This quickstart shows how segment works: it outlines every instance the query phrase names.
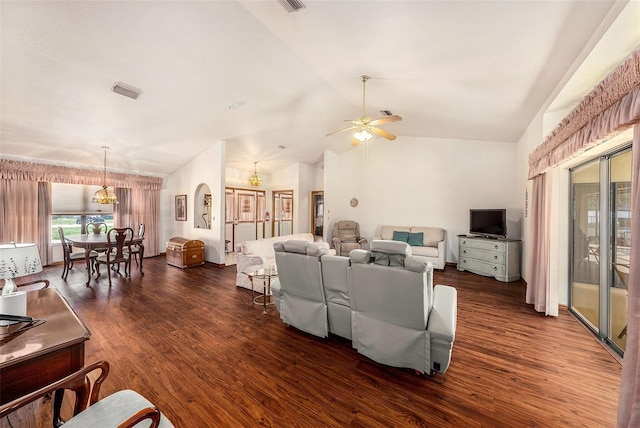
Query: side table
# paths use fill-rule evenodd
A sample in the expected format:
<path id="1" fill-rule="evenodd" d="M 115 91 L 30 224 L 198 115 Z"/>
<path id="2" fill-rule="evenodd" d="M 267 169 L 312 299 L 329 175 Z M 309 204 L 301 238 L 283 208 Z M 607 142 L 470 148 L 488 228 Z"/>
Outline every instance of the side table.
<path id="1" fill-rule="evenodd" d="M 278 277 L 277 267 L 274 265 L 254 265 L 248 267 L 244 272 L 250 279 L 252 287 L 252 305 L 262 303 L 263 307 L 263 314 L 267 313 L 266 309 L 268 304 L 272 304 L 275 303 L 269 300 L 272 295 L 271 290 L 271 280 Z M 255 296 L 254 283 L 254 279 L 262 280 L 263 284 L 263 289 L 262 294 Z M 259 302 L 261 298 L 262 302 Z"/>

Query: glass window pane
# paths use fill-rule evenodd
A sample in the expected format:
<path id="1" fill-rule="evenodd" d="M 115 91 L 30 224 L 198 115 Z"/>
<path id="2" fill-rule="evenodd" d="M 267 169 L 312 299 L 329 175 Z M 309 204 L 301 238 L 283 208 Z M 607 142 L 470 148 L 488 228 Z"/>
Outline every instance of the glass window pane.
<path id="1" fill-rule="evenodd" d="M 626 347 L 626 331 L 628 296 L 628 283 L 631 237 L 631 169 L 632 152 L 629 150 L 610 157 L 611 196 L 610 196 L 612 213 L 611 218 L 611 246 L 612 250 L 611 259 L 612 263 L 611 276 L 611 283 L 609 287 L 609 320 L 610 324 L 609 339 L 623 351 Z"/>
<path id="2" fill-rule="evenodd" d="M 60 243 L 60 239 L 58 229 L 58 227 L 62 227 L 64 231 L 65 236 L 69 235 L 80 234 L 81 232 L 81 215 L 52 215 L 52 232 L 51 234 L 53 243 Z"/>
<path id="3" fill-rule="evenodd" d="M 571 299 L 572 309 L 578 313 L 597 331 L 599 327 L 599 263 L 600 247 L 599 232 L 600 210 L 600 182 L 599 161 L 596 161 L 574 170 L 572 174 L 573 190 L 573 259 L 572 268 Z"/>

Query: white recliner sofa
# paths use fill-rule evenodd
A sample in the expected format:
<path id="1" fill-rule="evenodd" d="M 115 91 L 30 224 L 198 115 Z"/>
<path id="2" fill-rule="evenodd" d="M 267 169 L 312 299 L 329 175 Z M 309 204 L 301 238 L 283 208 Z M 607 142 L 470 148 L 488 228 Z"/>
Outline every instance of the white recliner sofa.
<path id="1" fill-rule="evenodd" d="M 432 263 L 434 268 L 442 270 L 446 265 L 446 253 L 447 249 L 446 240 L 446 229 L 435 227 L 401 226 L 394 226 L 382 225 L 379 236 L 374 237 L 373 240 L 398 240 L 406 242 L 411 246 L 412 255 L 425 257 Z"/>
<path id="2" fill-rule="evenodd" d="M 378 240 L 371 243 L 371 251 L 359 249 L 352 250 L 349 257 L 329 255 L 326 248 L 303 241 L 288 241 L 274 244 L 279 276 L 271 285 L 276 307 L 282 320 L 287 324 L 320 337 L 325 337 L 332 333 L 351 340 L 358 352 L 378 362 L 392 366 L 409 368 L 432 375 L 436 372 L 444 374 L 450 365 L 452 349 L 455 338 L 457 310 L 457 293 L 454 287 L 441 285 L 433 286 L 433 268 L 426 258 L 412 255 L 408 243 Z"/>
<path id="3" fill-rule="evenodd" d="M 349 269 L 352 330 L 352 343 L 358 352 L 378 362 L 397 367 L 411 368 L 421 373 L 433 374 L 437 372 L 444 374 L 450 365 L 452 349 L 455 338 L 457 310 L 457 290 L 450 286 L 438 285 L 433 288 L 433 268 L 428 260 L 419 256 L 413 256 L 408 243 L 394 241 L 372 240 L 370 250 L 353 250 L 350 254 L 351 265 Z"/>
<path id="4" fill-rule="evenodd" d="M 271 265 L 275 264 L 274 243 L 292 240 L 302 240 L 308 242 L 314 242 L 314 236 L 310 233 L 300 233 L 243 242 L 236 246 L 236 265 L 237 271 L 236 282 L 236 286 L 251 289 L 251 282 L 248 276 L 244 273 L 249 266 L 267 264 Z M 329 243 L 323 243 L 327 248 Z"/>

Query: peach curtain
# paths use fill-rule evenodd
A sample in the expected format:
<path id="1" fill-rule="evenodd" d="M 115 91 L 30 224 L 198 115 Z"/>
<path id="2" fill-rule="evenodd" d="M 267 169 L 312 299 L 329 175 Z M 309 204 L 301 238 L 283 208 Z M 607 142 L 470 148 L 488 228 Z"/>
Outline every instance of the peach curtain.
<path id="1" fill-rule="evenodd" d="M 140 189 L 116 188 L 115 191 L 119 202 L 116 206 L 114 224 L 118 227 L 130 227 L 137 233 L 139 223 L 145 223 L 145 238 L 144 242 L 145 250 L 145 257 L 151 257 L 160 254 L 159 232 L 160 222 L 159 214 L 160 210 L 160 190 Z"/>
<path id="2" fill-rule="evenodd" d="M 49 265 L 53 259 L 52 257 L 51 238 L 51 223 L 52 209 L 51 184 L 47 182 L 38 182 L 38 241 L 36 241 L 38 246 L 43 266 Z"/>
<path id="3" fill-rule="evenodd" d="M 551 182 L 549 174 L 542 174 L 533 178 L 531 198 L 531 249 L 528 262 L 530 269 L 529 279 L 526 289 L 526 303 L 532 304 L 537 312 L 543 312 L 547 315 L 558 316 L 558 305 L 549 287 L 549 242 L 547 238 L 549 234 L 549 214 L 551 210 L 550 186 Z"/>
<path id="4" fill-rule="evenodd" d="M 640 49 L 637 48 L 619 65 L 586 95 L 583 99 L 554 129 L 545 139 L 529 156 L 529 179 L 555 166 L 600 143 L 640 121 Z"/>
<path id="5" fill-rule="evenodd" d="M 45 220 L 40 221 L 39 214 L 51 212 L 50 193 L 40 195 L 40 191 L 46 191 L 48 183 L 43 183 L 42 188 L 38 182 L 1 179 L 0 184 L 0 195 L 3 202 L 0 211 L 0 243 L 8 243 L 12 242 L 21 243 L 37 243 L 43 265 L 48 265 L 50 253 L 48 242 L 50 230 L 42 230 Z M 41 205 L 48 203 L 48 207 Z M 48 243 L 43 245 L 43 241 Z"/>
<path id="6" fill-rule="evenodd" d="M 640 338 L 640 263 L 637 263 L 640 259 L 640 125 L 635 125 L 634 130 L 634 136 L 632 150 L 632 202 L 631 209 L 632 213 L 631 224 L 632 235 L 631 239 L 628 296 L 628 314 L 626 347 L 623 362 L 622 378 L 621 382 L 617 426 L 621 428 L 640 427 L 640 354 L 639 350 Z"/>
<path id="7" fill-rule="evenodd" d="M 103 175 L 105 171 L 77 168 L 73 168 L 64 166 L 0 159 L 0 178 L 7 179 L 25 181 L 47 182 L 94 185 L 104 185 L 104 180 Z M 163 179 L 159 177 L 145 176 L 130 174 L 107 172 L 107 181 L 109 186 L 160 190 L 162 187 Z"/>
<path id="8" fill-rule="evenodd" d="M 38 183 L 13 180 L 0 180 L 2 201 L 3 201 L 0 211 L 0 242 L 4 243 L 15 242 L 38 242 Z"/>

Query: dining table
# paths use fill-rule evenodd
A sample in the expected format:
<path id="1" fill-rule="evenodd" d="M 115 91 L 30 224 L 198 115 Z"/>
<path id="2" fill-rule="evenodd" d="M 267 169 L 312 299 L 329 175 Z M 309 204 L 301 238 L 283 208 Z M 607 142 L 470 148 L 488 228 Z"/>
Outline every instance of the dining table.
<path id="1" fill-rule="evenodd" d="M 72 246 L 85 249 L 85 258 L 87 269 L 87 281 L 86 286 L 89 285 L 91 278 L 91 265 L 90 254 L 92 250 L 94 250 L 108 247 L 107 233 L 90 233 L 88 234 L 78 234 L 65 236 L 65 240 L 72 244 Z M 134 236 L 131 241 L 131 245 L 137 245 L 139 248 L 139 266 L 140 274 L 144 276 L 143 269 L 143 263 L 144 251 L 143 238 L 136 236 Z"/>

